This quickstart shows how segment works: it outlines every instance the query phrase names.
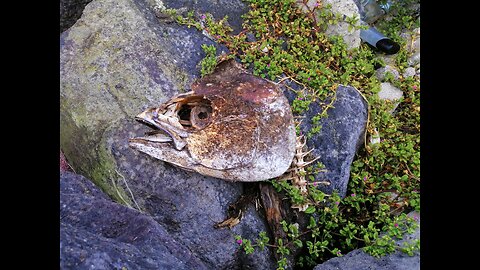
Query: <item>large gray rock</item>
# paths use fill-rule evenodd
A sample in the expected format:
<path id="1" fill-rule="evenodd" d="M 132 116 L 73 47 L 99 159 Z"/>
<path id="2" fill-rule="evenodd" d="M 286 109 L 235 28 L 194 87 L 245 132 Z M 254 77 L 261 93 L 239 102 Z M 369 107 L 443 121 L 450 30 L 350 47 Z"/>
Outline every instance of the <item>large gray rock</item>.
<path id="1" fill-rule="evenodd" d="M 93 0 L 60 0 L 60 33 L 64 31 L 73 25 L 80 17 L 84 8 L 88 3 L 92 1 Z"/>
<path id="2" fill-rule="evenodd" d="M 225 269 L 273 269 L 273 263 L 269 252 L 256 253 L 247 257 L 234 243 L 231 247 L 220 239 L 224 237 L 230 240 L 230 234 L 236 233 L 252 239 L 258 235 L 258 231 L 251 229 L 258 226 L 258 217 L 251 206 L 241 223 L 231 232 L 222 229 L 212 233 L 205 229 L 201 223 L 213 222 L 206 217 L 199 215 L 186 217 L 190 212 L 183 215 L 188 221 L 175 217 L 181 210 L 173 211 L 169 209 L 173 205 L 164 203 L 170 198 L 162 198 L 156 197 L 151 199 L 154 208 L 164 207 L 171 211 L 171 216 L 164 216 L 159 212 L 153 217 L 149 214 L 143 213 L 112 201 L 89 180 L 82 176 L 68 172 L 62 172 L 60 182 L 60 264 L 62 269 L 119 269 L 123 267 L 130 269 Z M 232 257 L 228 265 L 223 262 L 225 254 L 218 250 L 213 254 L 203 254 L 201 250 L 209 251 L 211 243 L 226 248 L 225 253 Z M 178 237 L 182 232 L 186 235 L 184 239 Z M 192 248 L 190 241 L 197 245 Z M 206 222 L 198 221 L 207 218 Z"/>
<path id="3" fill-rule="evenodd" d="M 75 25 L 61 35 L 60 67 L 61 83 L 60 103 L 61 147 L 66 157 L 77 172 L 88 177 L 107 194 L 118 202 L 139 208 L 165 228 L 171 237 L 184 246 L 210 269 L 234 269 L 250 267 L 261 269 L 272 269 L 275 263 L 269 249 L 245 258 L 234 239 L 234 234 L 255 238 L 260 231 L 267 231 L 266 225 L 253 208 L 249 208 L 241 223 L 231 230 L 213 228 L 214 224 L 226 218 L 227 209 L 242 193 L 244 184 L 230 182 L 183 171 L 128 148 L 127 143 L 128 138 L 142 134 L 145 127 L 133 120 L 134 116 L 148 107 L 158 105 L 177 93 L 188 91 L 190 83 L 199 76 L 200 69 L 197 65 L 204 56 L 201 44 L 213 44 L 210 40 L 195 29 L 163 21 L 155 16 L 151 6 L 145 1 L 115 0 L 96 0 L 87 5 L 82 16 Z"/>
<path id="4" fill-rule="evenodd" d="M 127 0 L 99 0 L 91 2 L 86 8 L 83 15 L 72 28 L 62 34 L 60 40 L 60 97 L 61 147 L 66 157 L 77 172 L 86 175 L 111 196 L 118 198 L 117 191 L 111 189 L 110 179 L 115 177 L 116 162 L 106 150 L 103 133 L 108 128 L 115 129 L 121 119 L 130 119 L 148 107 L 158 105 L 177 93 L 187 91 L 192 81 L 200 75 L 197 65 L 204 56 L 201 44 L 213 44 L 210 40 L 194 29 L 160 21 L 144 2 Z"/>
<path id="5" fill-rule="evenodd" d="M 328 116 L 320 120 L 321 130 L 306 142 L 310 148 L 316 148 L 313 152 L 314 156 L 320 157 L 319 161 L 325 165 L 326 172 L 321 172 L 316 175 L 316 180 L 326 180 L 332 183 L 328 186 L 320 186 L 321 190 L 329 194 L 336 189 L 341 197 L 345 197 L 350 174 L 350 167 L 356 152 L 364 141 L 364 134 L 367 121 L 368 111 L 368 106 L 358 91 L 354 87 L 341 85 L 337 88 L 336 99 L 331 107 L 327 112 Z M 312 127 L 311 119 L 316 115 L 322 112 L 320 105 L 316 103 L 312 103 L 301 126 L 303 133 L 306 134 Z"/>
<path id="6" fill-rule="evenodd" d="M 234 239 L 234 233 L 249 239 L 257 238 L 260 231 L 267 231 L 267 225 L 252 205 L 247 211 L 239 224 L 231 230 L 225 229 L 215 229 L 212 225 L 225 219 L 228 206 L 241 196 L 244 188 L 243 183 L 234 183 L 182 170 L 162 162 L 128 147 L 126 140 L 136 134 L 141 134 L 149 129 L 130 119 L 126 119 L 114 130 L 107 130 L 104 135 L 107 139 L 106 147 L 117 162 L 117 169 L 128 181 L 128 185 L 132 190 L 136 200 L 141 209 L 150 215 L 159 223 L 164 225 L 173 237 L 187 246 L 213 269 L 235 269 L 249 266 L 255 269 L 269 269 L 273 267 L 274 263 L 270 250 L 253 254 L 247 258 L 242 256 Z"/>
<path id="7" fill-rule="evenodd" d="M 60 269 L 123 269 L 123 266 L 127 269 L 209 269 L 208 265 L 204 263 L 187 248 L 171 237 L 166 229 L 150 217 L 137 211 L 113 202 L 90 181 L 82 176 L 67 172 L 63 172 L 60 178 Z"/>

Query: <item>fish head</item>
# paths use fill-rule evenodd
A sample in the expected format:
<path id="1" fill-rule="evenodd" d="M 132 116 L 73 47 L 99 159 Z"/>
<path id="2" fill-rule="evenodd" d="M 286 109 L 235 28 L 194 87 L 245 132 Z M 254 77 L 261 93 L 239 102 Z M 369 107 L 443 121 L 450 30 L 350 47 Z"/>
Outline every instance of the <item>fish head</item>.
<path id="1" fill-rule="evenodd" d="M 227 180 L 249 182 L 266 180 L 280 176 L 290 167 L 295 151 L 295 130 L 290 105 L 278 86 L 274 83 L 248 73 L 234 59 L 220 62 L 213 73 L 193 82 L 190 92 L 179 94 L 157 107 L 150 108 L 137 115 L 134 119 L 154 129 L 143 136 L 129 139 L 129 146 L 139 151 L 187 170 Z"/>

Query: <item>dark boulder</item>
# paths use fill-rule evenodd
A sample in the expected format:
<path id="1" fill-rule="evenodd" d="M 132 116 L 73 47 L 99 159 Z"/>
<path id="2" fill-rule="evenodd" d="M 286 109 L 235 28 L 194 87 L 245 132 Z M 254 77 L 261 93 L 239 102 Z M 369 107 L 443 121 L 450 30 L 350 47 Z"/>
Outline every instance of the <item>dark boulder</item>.
<path id="1" fill-rule="evenodd" d="M 209 269 L 209 267 L 184 246 L 169 235 L 168 231 L 152 218 L 138 211 L 113 202 L 89 180 L 82 176 L 67 172 L 63 172 L 60 178 L 60 268 L 65 269 L 125 269 L 176 269 Z"/>
<path id="2" fill-rule="evenodd" d="M 321 119 L 319 123 L 321 129 L 319 133 L 313 135 L 307 142 L 308 147 L 315 149 L 313 153 L 325 167 L 326 172 L 321 172 L 316 175 L 316 180 L 325 180 L 331 183 L 329 186 L 322 185 L 318 186 L 326 193 L 331 194 L 333 190 L 337 190 L 342 198 L 346 195 L 347 187 L 350 176 L 350 167 L 357 151 L 364 141 L 364 136 L 368 115 L 368 105 L 364 100 L 358 90 L 353 87 L 340 85 L 336 91 L 336 96 L 331 108 L 326 112 L 328 116 Z M 305 135 L 313 126 L 311 119 L 316 115 L 322 112 L 323 108 L 317 103 L 312 103 L 305 115 L 305 119 L 301 125 L 301 130 Z"/>

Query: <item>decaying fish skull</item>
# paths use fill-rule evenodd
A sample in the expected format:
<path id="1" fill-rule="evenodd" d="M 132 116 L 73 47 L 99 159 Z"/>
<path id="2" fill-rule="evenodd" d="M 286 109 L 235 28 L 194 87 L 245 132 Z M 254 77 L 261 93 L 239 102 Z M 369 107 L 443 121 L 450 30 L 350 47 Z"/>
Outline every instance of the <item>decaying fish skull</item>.
<path id="1" fill-rule="evenodd" d="M 130 139 L 129 146 L 153 157 L 178 166 L 186 170 L 195 171 L 201 174 L 229 180 L 246 182 L 266 180 L 280 176 L 289 168 L 295 153 L 296 135 L 290 105 L 280 89 L 273 83 L 249 73 L 233 60 L 220 62 L 213 73 L 193 82 L 190 92 L 177 95 L 157 108 L 151 108 L 137 115 L 135 119 L 155 129 L 144 136 Z"/>

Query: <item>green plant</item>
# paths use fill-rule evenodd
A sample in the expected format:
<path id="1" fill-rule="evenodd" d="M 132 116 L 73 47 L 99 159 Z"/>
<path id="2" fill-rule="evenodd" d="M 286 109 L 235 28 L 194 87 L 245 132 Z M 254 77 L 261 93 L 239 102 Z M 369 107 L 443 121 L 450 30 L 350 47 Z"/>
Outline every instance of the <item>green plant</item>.
<path id="1" fill-rule="evenodd" d="M 213 45 L 207 46 L 209 45 L 203 44 L 201 46 L 204 51 L 206 55 L 202 60 L 200 63 L 201 65 L 201 75 L 202 77 L 211 73 L 212 73 L 217 63 L 216 54 L 216 47 Z"/>

